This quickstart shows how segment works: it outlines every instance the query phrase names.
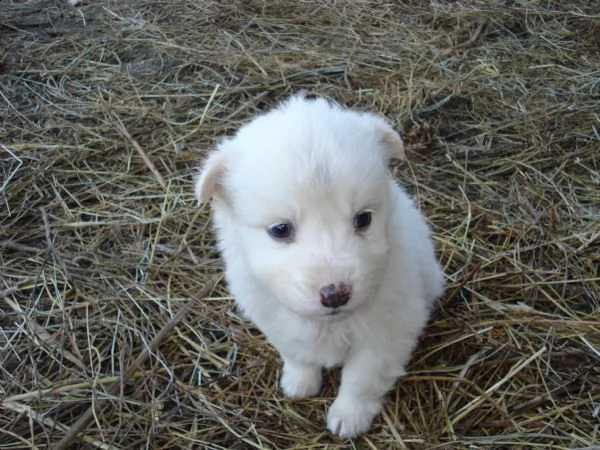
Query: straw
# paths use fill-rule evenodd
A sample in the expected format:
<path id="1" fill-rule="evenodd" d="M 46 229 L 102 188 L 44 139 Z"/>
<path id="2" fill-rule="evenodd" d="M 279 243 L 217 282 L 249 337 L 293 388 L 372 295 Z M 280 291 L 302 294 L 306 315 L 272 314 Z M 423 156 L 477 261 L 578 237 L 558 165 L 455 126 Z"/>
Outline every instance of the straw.
<path id="1" fill-rule="evenodd" d="M 81 1 L 79 6 L 38 0 L 0 2 L 1 55 L 0 60 L 0 447 L 8 449 L 42 448 L 383 449 L 595 448 L 599 443 L 600 378 L 600 208 L 599 9 L 594 1 L 422 1 L 400 2 L 335 1 Z M 398 382 L 369 433 L 348 444 L 328 434 L 325 425 L 327 410 L 339 388 L 339 369 L 326 371 L 321 396 L 299 401 L 286 400 L 278 387 L 281 360 L 262 334 L 238 313 L 226 285 L 207 206 L 197 208 L 192 184 L 202 159 L 216 142 L 290 94 L 301 90 L 386 116 L 403 135 L 408 160 L 392 167 L 393 174 L 411 193 L 430 222 L 447 279 L 446 295 L 437 305 L 405 377 Z"/>

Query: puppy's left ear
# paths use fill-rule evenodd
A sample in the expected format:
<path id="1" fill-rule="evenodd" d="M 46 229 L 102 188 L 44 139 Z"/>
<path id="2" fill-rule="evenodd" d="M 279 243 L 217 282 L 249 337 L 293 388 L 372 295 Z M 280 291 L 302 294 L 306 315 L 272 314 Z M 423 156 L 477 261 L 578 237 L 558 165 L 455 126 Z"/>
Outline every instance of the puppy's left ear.
<path id="1" fill-rule="evenodd" d="M 195 191 L 195 195 L 199 205 L 209 202 L 214 196 L 223 196 L 223 177 L 226 171 L 227 165 L 227 154 L 219 147 L 218 147 L 210 153 L 204 164 L 200 174 L 196 180 Z"/>
<path id="2" fill-rule="evenodd" d="M 389 150 L 388 154 L 390 159 L 394 158 L 401 160 L 405 160 L 405 151 L 403 142 L 398 132 L 394 131 L 388 124 L 388 130 L 384 134 L 382 138 L 383 143 Z"/>
<path id="3" fill-rule="evenodd" d="M 389 123 L 384 119 L 378 116 L 372 115 L 371 118 L 373 123 L 373 127 L 379 138 L 381 143 L 386 151 L 386 156 L 389 160 L 393 159 L 405 160 L 405 154 L 404 145 L 399 133 L 395 131 Z"/>

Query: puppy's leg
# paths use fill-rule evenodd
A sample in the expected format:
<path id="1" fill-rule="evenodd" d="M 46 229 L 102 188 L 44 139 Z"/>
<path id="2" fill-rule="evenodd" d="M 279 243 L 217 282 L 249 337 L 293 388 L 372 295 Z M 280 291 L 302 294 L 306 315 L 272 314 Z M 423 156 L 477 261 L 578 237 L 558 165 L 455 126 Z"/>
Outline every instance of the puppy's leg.
<path id="1" fill-rule="evenodd" d="M 345 439 L 354 437 L 368 430 L 374 417 L 381 409 L 385 395 L 391 388 L 398 377 L 405 374 L 404 369 L 396 364 L 388 364 L 375 354 L 378 350 L 368 349 L 360 352 L 347 361 L 342 370 L 342 379 L 339 394 L 329 410 L 327 421 L 328 429 L 333 433 Z"/>
<path id="2" fill-rule="evenodd" d="M 320 366 L 299 363 L 291 359 L 284 357 L 284 363 L 283 372 L 280 383 L 284 393 L 287 397 L 296 398 L 303 398 L 317 395 L 320 391 L 322 382 L 322 372 Z"/>

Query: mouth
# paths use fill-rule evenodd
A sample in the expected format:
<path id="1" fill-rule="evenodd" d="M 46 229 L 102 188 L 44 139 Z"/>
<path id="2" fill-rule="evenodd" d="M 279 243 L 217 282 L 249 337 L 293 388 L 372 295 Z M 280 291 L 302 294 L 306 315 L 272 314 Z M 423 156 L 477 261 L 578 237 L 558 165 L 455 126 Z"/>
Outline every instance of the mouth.
<path id="1" fill-rule="evenodd" d="M 346 317 L 350 315 L 351 311 L 350 311 L 346 309 L 342 309 L 336 308 L 324 314 L 323 315 L 322 317 L 334 319 L 340 319 Z"/>

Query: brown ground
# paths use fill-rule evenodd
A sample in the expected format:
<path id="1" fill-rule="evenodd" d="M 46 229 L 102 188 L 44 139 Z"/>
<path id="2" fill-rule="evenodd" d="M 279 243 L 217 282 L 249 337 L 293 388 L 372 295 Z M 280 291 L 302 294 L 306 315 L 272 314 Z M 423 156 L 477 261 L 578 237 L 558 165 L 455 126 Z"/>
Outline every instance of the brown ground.
<path id="1" fill-rule="evenodd" d="M 488 448 L 562 449 L 591 447 L 600 441 L 600 5 L 597 0 L 334 1 L 89 0 L 76 9 L 61 1 L 0 1 L 0 449 L 41 448 L 163 449 Z M 411 365 L 411 374 L 400 381 L 370 433 L 351 443 L 338 441 L 324 430 L 325 413 L 336 391 L 339 372 L 327 373 L 322 399 L 286 401 L 276 385 L 281 367 L 276 353 L 253 327 L 239 317 L 221 279 L 222 268 L 208 223 L 208 208 L 196 209 L 192 189 L 193 171 L 217 137 L 230 132 L 278 100 L 303 88 L 353 107 L 378 111 L 388 117 L 406 138 L 409 162 L 396 168 L 397 175 L 418 200 L 431 221 L 448 280 L 447 295 L 440 303 Z"/>

